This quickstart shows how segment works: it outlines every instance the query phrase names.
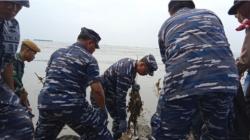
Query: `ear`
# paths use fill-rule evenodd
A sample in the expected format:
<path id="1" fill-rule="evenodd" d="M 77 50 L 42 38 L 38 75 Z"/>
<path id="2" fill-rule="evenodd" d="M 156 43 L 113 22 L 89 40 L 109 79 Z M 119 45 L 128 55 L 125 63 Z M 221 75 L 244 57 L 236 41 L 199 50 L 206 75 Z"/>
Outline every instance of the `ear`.
<path id="1" fill-rule="evenodd" d="M 91 44 L 91 40 L 87 40 L 85 41 L 87 45 L 90 45 Z"/>
<path id="2" fill-rule="evenodd" d="M 143 67 L 146 67 L 146 63 L 144 62 L 142 62 Z"/>
<path id="3" fill-rule="evenodd" d="M 139 67 L 142 67 L 144 64 L 144 62 L 140 61 L 139 62 Z"/>

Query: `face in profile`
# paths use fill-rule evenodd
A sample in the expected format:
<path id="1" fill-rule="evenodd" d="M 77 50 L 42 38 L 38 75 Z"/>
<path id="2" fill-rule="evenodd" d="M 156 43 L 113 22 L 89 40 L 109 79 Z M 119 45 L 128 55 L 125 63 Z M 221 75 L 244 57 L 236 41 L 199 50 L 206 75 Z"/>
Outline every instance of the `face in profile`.
<path id="1" fill-rule="evenodd" d="M 235 16 L 238 20 L 238 22 L 242 23 L 244 19 L 244 18 L 240 13 L 238 10 Z"/>
<path id="2" fill-rule="evenodd" d="M 30 62 L 34 60 L 36 53 L 36 52 L 28 48 L 26 48 L 23 53 L 23 56 L 24 60 Z"/>
<path id="3" fill-rule="evenodd" d="M 96 44 L 97 45 L 93 40 L 88 40 L 86 43 L 87 46 L 85 47 L 87 47 L 89 52 L 92 54 L 93 54 L 96 48 Z"/>
<path id="4" fill-rule="evenodd" d="M 13 19 L 21 9 L 22 7 L 22 6 L 13 2 L 7 1 L 0 1 L 0 18 L 2 18 L 8 20 Z"/>
<path id="5" fill-rule="evenodd" d="M 236 15 L 235 15 L 238 20 L 240 23 L 243 22 L 244 19 L 250 19 L 250 1 L 247 1 L 245 2 L 241 5 L 238 7 Z"/>

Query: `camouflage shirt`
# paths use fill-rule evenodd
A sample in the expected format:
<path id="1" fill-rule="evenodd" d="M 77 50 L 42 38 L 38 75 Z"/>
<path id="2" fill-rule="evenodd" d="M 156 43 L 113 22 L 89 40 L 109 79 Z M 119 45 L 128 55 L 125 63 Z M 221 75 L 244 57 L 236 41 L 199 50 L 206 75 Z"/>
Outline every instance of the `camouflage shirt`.
<path id="1" fill-rule="evenodd" d="M 115 63 L 107 69 L 101 77 L 101 79 L 103 86 L 105 90 L 105 94 L 106 98 L 112 98 L 115 103 L 116 101 L 116 106 L 113 108 L 116 109 L 118 113 L 117 113 L 120 117 L 120 119 L 126 119 L 126 97 L 128 90 L 132 85 L 136 76 L 136 67 L 135 69 L 136 64 L 136 60 L 135 60 L 128 58 L 124 58 Z M 106 92 L 110 90 L 114 92 Z M 110 94 L 115 94 L 113 95 L 108 95 Z"/>
<path id="2" fill-rule="evenodd" d="M 0 72 L 1 74 L 4 70 L 7 64 L 8 64 L 12 63 L 15 57 L 15 52 L 16 54 L 17 49 L 20 39 L 19 25 L 17 21 L 18 20 L 13 19 L 9 20 L 4 20 L 0 19 Z M 4 80 L 0 73 L 0 104 L 9 104 L 14 105 L 18 104 L 19 101 L 18 98 L 9 87 L 5 84 Z"/>
<path id="3" fill-rule="evenodd" d="M 219 92 L 230 93 L 236 93 L 238 80 L 238 73 L 232 53 L 229 47 L 230 46 L 225 35 L 222 23 L 216 15 L 211 11 L 200 9 L 192 9 L 184 8 L 178 11 L 163 24 L 159 33 L 159 46 L 162 60 L 165 65 L 165 69 L 166 73 L 164 81 L 164 95 L 168 101 L 193 95 L 211 93 Z"/>
<path id="4" fill-rule="evenodd" d="M 8 20 L 1 20 L 0 18 L 0 64 L 1 72 L 2 72 L 6 65 L 13 62 L 15 57 L 15 54 L 17 50 L 20 39 L 19 25 L 16 19 Z"/>
<path id="5" fill-rule="evenodd" d="M 20 92 L 23 87 L 23 83 L 22 80 L 24 72 L 25 65 L 24 61 L 20 58 L 20 53 L 17 53 L 15 56 L 15 61 L 13 63 L 13 78 L 14 82 L 15 92 L 17 95 L 20 95 Z"/>
<path id="6" fill-rule="evenodd" d="M 67 48 L 63 48 L 58 50 L 53 53 L 48 63 L 46 71 L 46 77 L 44 85 L 40 93 L 38 100 L 39 108 L 42 109 L 56 109 L 75 106 L 83 106 L 87 104 L 86 98 L 86 88 L 96 80 L 100 80 L 99 77 L 99 68 L 96 60 L 83 46 L 78 43 L 76 43 L 71 46 Z"/>

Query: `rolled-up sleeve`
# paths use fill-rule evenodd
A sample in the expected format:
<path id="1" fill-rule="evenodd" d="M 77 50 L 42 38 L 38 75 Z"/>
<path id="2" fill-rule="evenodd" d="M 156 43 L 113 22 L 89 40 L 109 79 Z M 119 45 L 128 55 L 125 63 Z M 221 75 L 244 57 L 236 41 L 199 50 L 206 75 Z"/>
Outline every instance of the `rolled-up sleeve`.
<path id="1" fill-rule="evenodd" d="M 97 81 L 100 81 L 99 71 L 99 67 L 97 62 L 96 59 L 92 58 L 92 59 L 87 66 L 87 70 L 86 73 L 88 77 L 88 83 L 89 85 Z"/>

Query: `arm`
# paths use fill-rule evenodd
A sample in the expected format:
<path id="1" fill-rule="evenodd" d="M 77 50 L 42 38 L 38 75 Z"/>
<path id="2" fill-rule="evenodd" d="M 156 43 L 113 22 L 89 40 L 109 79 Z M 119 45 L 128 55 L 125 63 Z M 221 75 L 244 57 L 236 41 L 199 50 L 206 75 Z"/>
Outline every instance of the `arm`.
<path id="1" fill-rule="evenodd" d="M 101 109 L 105 109 L 105 98 L 104 91 L 100 82 L 99 81 L 95 81 L 97 82 L 94 82 L 90 85 L 91 89 L 91 94 L 92 94 L 94 99 L 96 103 Z"/>
<path id="2" fill-rule="evenodd" d="M 91 88 L 91 92 L 92 96 L 94 99 L 97 105 L 98 106 L 102 109 L 105 109 L 105 98 L 104 91 L 100 82 L 99 71 L 99 67 L 96 60 L 93 58 L 89 63 L 87 67 L 86 75 L 88 75 L 88 78 L 89 84 Z"/>
<path id="3" fill-rule="evenodd" d="M 164 62 L 164 65 L 166 60 L 165 55 L 165 49 L 164 42 L 160 39 L 159 38 L 158 43 L 160 52 L 163 64 Z"/>
<path id="4" fill-rule="evenodd" d="M 12 64 L 8 64 L 5 68 L 2 74 L 4 80 L 9 87 L 13 90 L 14 90 L 14 83 L 12 75 L 13 77 L 13 65 Z"/>
<path id="5" fill-rule="evenodd" d="M 126 100 L 127 92 L 130 86 L 131 86 L 131 82 L 130 77 L 129 79 L 127 75 L 119 75 L 116 81 L 116 106 L 117 114 L 119 115 L 119 119 L 122 120 L 126 120 L 127 115 L 126 112 Z"/>
<path id="6" fill-rule="evenodd" d="M 248 32 L 247 30 L 244 42 L 242 49 L 242 50 L 240 57 L 238 62 L 237 60 L 237 66 L 239 70 L 240 75 L 245 72 L 249 67 L 250 69 L 250 32 L 248 28 Z"/>

